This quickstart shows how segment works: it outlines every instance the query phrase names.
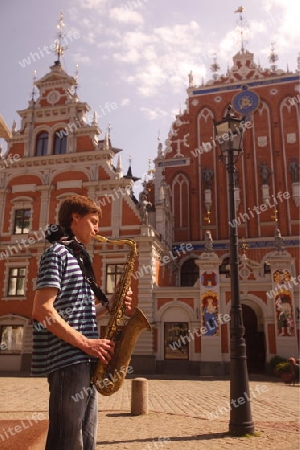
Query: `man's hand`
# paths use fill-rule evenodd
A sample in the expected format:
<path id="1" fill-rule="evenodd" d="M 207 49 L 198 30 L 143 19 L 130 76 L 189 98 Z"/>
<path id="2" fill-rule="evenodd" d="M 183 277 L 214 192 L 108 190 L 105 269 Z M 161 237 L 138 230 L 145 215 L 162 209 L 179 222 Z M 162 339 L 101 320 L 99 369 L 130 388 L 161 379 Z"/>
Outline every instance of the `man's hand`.
<path id="1" fill-rule="evenodd" d="M 132 293 L 131 289 L 130 287 L 124 299 L 125 314 L 128 315 L 130 315 L 132 311 L 132 297 L 133 291 Z M 115 291 L 110 298 L 109 303 L 109 310 L 111 311 L 116 300 L 116 294 L 118 291 L 118 286 L 117 286 Z"/>
<path id="2" fill-rule="evenodd" d="M 92 356 L 95 356 L 101 360 L 104 364 L 108 364 L 114 354 L 115 344 L 112 340 L 104 339 L 87 339 L 85 343 L 81 348 L 81 350 L 88 354 Z"/>
<path id="3" fill-rule="evenodd" d="M 132 296 L 133 292 L 129 289 L 126 295 L 124 300 L 125 312 L 126 315 L 130 315 L 130 312 L 131 314 L 133 308 L 132 307 Z"/>

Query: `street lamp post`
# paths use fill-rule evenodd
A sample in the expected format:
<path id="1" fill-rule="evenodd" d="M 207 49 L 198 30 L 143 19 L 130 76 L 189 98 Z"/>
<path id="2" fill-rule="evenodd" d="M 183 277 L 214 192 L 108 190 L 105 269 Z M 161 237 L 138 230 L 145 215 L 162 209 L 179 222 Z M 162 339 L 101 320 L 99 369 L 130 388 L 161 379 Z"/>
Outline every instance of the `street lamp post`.
<path id="1" fill-rule="evenodd" d="M 239 285 L 238 236 L 236 219 L 235 196 L 234 192 L 235 184 L 235 164 L 242 151 L 241 147 L 244 129 L 244 119 L 239 119 L 233 116 L 231 112 L 231 106 L 229 106 L 225 117 L 219 122 L 214 121 L 216 136 L 221 148 L 221 155 L 220 160 L 225 162 L 228 175 L 230 230 L 230 266 L 231 298 L 230 321 L 230 414 L 229 433 L 233 435 L 240 436 L 254 433 L 254 425 L 252 419 L 250 403 L 249 383 L 248 379 L 246 355 L 246 345 L 243 337 L 244 333 L 244 329 L 242 317 L 242 309 L 240 297 Z"/>

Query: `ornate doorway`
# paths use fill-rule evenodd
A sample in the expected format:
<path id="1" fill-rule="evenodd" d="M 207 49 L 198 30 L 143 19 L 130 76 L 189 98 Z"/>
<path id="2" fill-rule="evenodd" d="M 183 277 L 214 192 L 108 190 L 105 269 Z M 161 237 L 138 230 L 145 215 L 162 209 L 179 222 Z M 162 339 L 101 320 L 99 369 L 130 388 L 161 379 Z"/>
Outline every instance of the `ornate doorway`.
<path id="1" fill-rule="evenodd" d="M 254 310 L 250 306 L 242 304 L 242 308 L 243 318 L 243 323 L 245 328 L 245 332 L 244 336 L 246 343 L 247 364 L 248 372 L 261 372 L 264 370 L 265 358 L 265 345 L 264 332 L 258 330 L 258 321 L 257 316 Z"/>

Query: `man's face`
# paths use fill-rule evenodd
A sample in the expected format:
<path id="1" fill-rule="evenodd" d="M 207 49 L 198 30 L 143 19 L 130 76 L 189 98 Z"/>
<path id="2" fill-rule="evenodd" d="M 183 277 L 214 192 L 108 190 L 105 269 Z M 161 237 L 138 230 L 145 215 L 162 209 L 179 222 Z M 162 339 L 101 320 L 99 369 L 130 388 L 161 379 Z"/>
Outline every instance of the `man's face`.
<path id="1" fill-rule="evenodd" d="M 82 244 L 87 245 L 91 242 L 92 239 L 98 231 L 99 225 L 99 218 L 97 213 L 91 213 L 81 217 L 78 213 L 73 213 L 72 216 L 73 220 L 71 226 L 71 228 L 75 236 Z"/>

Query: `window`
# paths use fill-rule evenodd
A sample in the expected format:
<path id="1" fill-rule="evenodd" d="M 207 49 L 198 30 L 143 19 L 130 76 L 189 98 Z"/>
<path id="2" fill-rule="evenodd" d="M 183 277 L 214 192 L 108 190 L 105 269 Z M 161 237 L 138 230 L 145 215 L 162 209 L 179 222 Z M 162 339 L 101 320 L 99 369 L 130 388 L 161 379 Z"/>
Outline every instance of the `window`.
<path id="1" fill-rule="evenodd" d="M 106 267 L 106 294 L 110 294 L 114 292 L 115 288 L 119 281 L 124 270 L 124 265 L 122 264 L 108 264 Z"/>
<path id="2" fill-rule="evenodd" d="M 22 347 L 24 327 L 20 325 L 4 325 L 0 327 L 0 354 L 12 354 L 21 353 Z"/>
<path id="3" fill-rule="evenodd" d="M 10 268 L 9 270 L 8 287 L 8 296 L 23 296 L 25 293 L 25 269 L 24 267 L 20 267 L 18 268 Z"/>
<path id="4" fill-rule="evenodd" d="M 14 232 L 14 234 L 21 234 L 28 233 L 29 231 L 31 214 L 31 210 L 29 209 L 19 209 L 15 211 Z"/>
<path id="5" fill-rule="evenodd" d="M 189 344 L 190 338 L 188 335 L 188 322 L 164 322 L 164 358 L 167 360 L 189 360 Z"/>
<path id="6" fill-rule="evenodd" d="M 172 208 L 174 212 L 174 223 L 175 229 L 184 228 L 184 229 L 188 228 L 189 224 L 189 181 L 187 177 L 183 174 L 178 174 L 174 179 L 172 185 L 172 190 L 173 204 Z"/>
<path id="7" fill-rule="evenodd" d="M 180 285 L 183 286 L 194 286 L 199 277 L 199 268 L 196 264 L 195 262 L 196 258 L 194 258 L 188 260 L 184 262 L 181 268 L 181 278 Z"/>
<path id="8" fill-rule="evenodd" d="M 67 144 L 67 136 L 63 133 L 65 133 L 65 130 L 60 130 L 55 133 L 53 150 L 53 154 L 56 155 L 66 154 Z"/>
<path id="9" fill-rule="evenodd" d="M 48 141 L 49 136 L 47 132 L 42 132 L 37 136 L 36 143 L 36 156 L 43 156 L 47 155 Z"/>

